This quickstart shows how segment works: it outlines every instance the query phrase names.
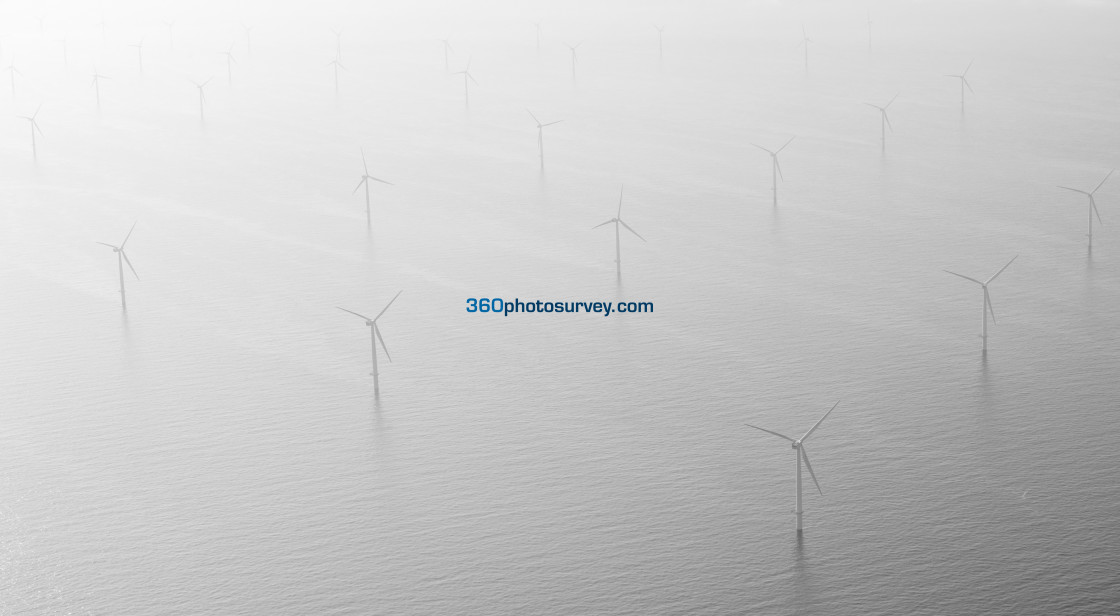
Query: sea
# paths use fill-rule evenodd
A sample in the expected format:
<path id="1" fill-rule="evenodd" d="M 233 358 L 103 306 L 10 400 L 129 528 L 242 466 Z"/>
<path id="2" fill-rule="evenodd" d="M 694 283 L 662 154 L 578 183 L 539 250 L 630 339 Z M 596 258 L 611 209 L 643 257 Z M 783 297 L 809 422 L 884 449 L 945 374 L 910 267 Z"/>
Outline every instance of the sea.
<path id="1" fill-rule="evenodd" d="M 1059 187 L 1091 191 L 1120 161 L 1120 5 L 1091 1 L 871 2 L 590 2 L 4 2 L 0 12 L 0 114 L 0 615 L 18 614 L 893 615 L 1117 614 L 1120 602 L 1120 174 L 1099 187 L 1089 251 L 1086 196 Z M 469 298 L 554 302 L 650 302 L 647 313 L 469 313 Z M 837 405 L 805 443 L 804 532 L 794 530 L 796 451 L 764 428 L 797 438 Z M 379 395 L 374 394 L 369 327 L 345 309 L 374 317 L 400 292 L 378 320 Z M 982 353 L 982 288 L 943 270 L 985 280 L 1016 258 L 989 286 L 988 352 Z M 115 253 L 128 231 L 124 311 Z M 775 206 L 769 153 L 794 138 L 781 152 Z M 621 216 L 621 279 L 616 275 L 614 223 Z M 373 177 L 367 228 L 362 159 Z M 532 113 L 543 127 L 543 167 Z M 890 101 L 885 138 L 879 110 Z"/>

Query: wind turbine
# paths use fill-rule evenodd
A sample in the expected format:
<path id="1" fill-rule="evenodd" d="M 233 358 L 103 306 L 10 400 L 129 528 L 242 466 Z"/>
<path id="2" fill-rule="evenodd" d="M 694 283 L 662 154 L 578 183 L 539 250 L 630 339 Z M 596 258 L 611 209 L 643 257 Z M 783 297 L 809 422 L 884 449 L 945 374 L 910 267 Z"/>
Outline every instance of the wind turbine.
<path id="1" fill-rule="evenodd" d="M 392 185 L 392 183 L 380 179 L 368 174 L 368 168 L 364 154 L 364 149 L 360 149 L 363 163 L 363 174 L 359 183 L 354 190 L 352 194 L 364 185 L 365 187 L 365 199 L 367 218 L 367 229 L 371 228 L 371 210 L 370 205 L 369 180 L 377 181 L 388 185 Z"/>
<path id="2" fill-rule="evenodd" d="M 1092 232 L 1093 226 L 1092 222 L 1094 213 L 1097 217 L 1099 223 L 1103 224 L 1100 218 L 1095 201 L 1095 192 L 1104 184 L 1114 171 L 1111 169 L 1104 179 L 1090 192 L 1064 186 L 1058 186 L 1061 188 L 1083 194 L 1088 197 L 1088 210 L 1087 214 L 1088 226 L 1088 243 L 1090 252 L 1092 248 Z"/>
<path id="3" fill-rule="evenodd" d="M 778 160 L 778 154 L 788 146 L 795 137 L 791 137 L 782 147 L 775 151 L 773 151 L 756 144 L 751 144 L 768 153 L 772 159 L 772 173 L 773 179 L 772 184 L 773 202 L 773 206 L 777 208 L 777 180 L 782 174 Z"/>
<path id="4" fill-rule="evenodd" d="M 465 70 L 454 73 L 464 75 L 464 89 L 466 106 L 469 108 L 469 82 L 474 82 L 477 86 L 478 83 L 469 72 L 472 57 L 469 56 Z"/>
<path id="5" fill-rule="evenodd" d="M 134 275 L 138 281 L 139 277 L 123 249 L 136 225 L 135 221 L 134 224 L 120 245 L 118 246 L 102 242 L 95 242 L 97 243 L 112 248 L 118 257 L 118 263 L 122 309 L 127 311 L 123 270 L 123 266 L 126 262 Z"/>
<path id="6" fill-rule="evenodd" d="M 809 460 L 804 444 L 809 437 L 838 405 L 838 400 L 829 411 L 819 420 L 799 439 L 794 439 L 776 432 L 750 424 L 748 426 L 790 441 L 796 453 L 796 489 L 795 510 L 796 530 L 798 534 L 802 534 L 802 475 L 801 466 L 803 461 L 821 495 L 823 494 Z"/>
<path id="7" fill-rule="evenodd" d="M 982 318 L 982 332 L 981 337 L 983 340 L 982 352 L 986 353 L 987 349 L 987 329 L 988 331 L 987 317 L 990 312 L 993 322 L 995 324 L 995 317 L 990 300 L 988 285 L 997 277 L 1016 259 L 1018 254 L 998 271 L 984 282 L 958 273 L 947 270 L 943 271 L 976 283 L 982 287 L 983 293 Z"/>
<path id="8" fill-rule="evenodd" d="M 227 85 L 232 85 L 232 63 L 236 63 L 236 60 L 233 55 L 232 51 L 234 44 L 231 44 L 227 50 L 223 52 L 217 52 L 226 56 L 227 72 Z"/>
<path id="9" fill-rule="evenodd" d="M 139 72 L 142 77 L 143 73 L 142 52 L 143 38 L 137 43 L 129 44 L 137 49 L 138 57 L 138 62 Z"/>
<path id="10" fill-rule="evenodd" d="M 659 60 L 663 60 L 663 34 L 664 26 L 659 26 L 655 24 L 654 26 L 658 33 L 659 51 Z"/>
<path id="11" fill-rule="evenodd" d="M 200 84 L 200 83 L 192 81 L 197 88 L 199 94 L 200 116 L 200 120 L 204 122 L 204 105 L 205 99 L 204 92 L 203 88 L 213 79 L 212 75 L 210 78 Z"/>
<path id="12" fill-rule="evenodd" d="M 888 127 L 893 133 L 893 126 L 891 126 L 887 112 L 887 110 L 897 97 L 898 93 L 884 106 L 880 106 L 869 103 L 864 103 L 867 105 L 879 110 L 881 114 L 881 144 L 882 150 L 885 154 L 885 133 Z"/>
<path id="13" fill-rule="evenodd" d="M 804 25 L 802 27 L 803 33 L 803 37 L 804 55 L 805 73 L 808 77 L 809 70 L 808 57 L 808 53 L 809 43 L 813 41 L 807 36 Z"/>
<path id="14" fill-rule="evenodd" d="M 92 86 L 95 90 L 98 111 L 100 109 L 99 79 L 109 79 L 109 77 L 102 75 L 98 73 L 95 66 L 95 71 L 92 76 Z"/>
<path id="15" fill-rule="evenodd" d="M 391 305 L 404 290 L 397 293 L 394 297 L 377 316 L 372 319 L 363 315 L 341 307 L 336 308 L 359 317 L 365 320 L 366 326 L 371 328 L 371 341 L 372 369 L 371 376 L 373 376 L 375 389 L 375 396 L 379 396 L 378 366 L 376 348 L 379 341 L 381 346 L 390 362 L 392 361 L 379 330 L 377 325 L 377 321 L 388 309 Z"/>
<path id="16" fill-rule="evenodd" d="M 960 80 L 961 90 L 961 113 L 964 114 L 964 109 L 965 97 L 964 92 L 966 85 L 970 93 L 975 93 L 974 92 L 966 78 L 967 73 L 973 62 L 971 59 L 968 65 L 962 74 L 957 75 L 949 74 L 945 75 L 945 76 L 957 78 Z"/>
<path id="17" fill-rule="evenodd" d="M 166 27 L 168 31 L 168 35 L 169 49 L 173 51 L 173 28 L 175 24 L 175 19 L 170 21 L 165 21 L 163 22 Z"/>
<path id="18" fill-rule="evenodd" d="M 41 104 L 36 110 L 35 113 L 30 116 L 18 116 L 28 120 L 30 124 L 31 138 L 33 150 L 33 159 L 37 161 L 37 148 L 35 135 L 37 130 L 40 135 L 44 135 L 43 134 L 36 121 L 36 117 L 41 108 Z"/>
<path id="19" fill-rule="evenodd" d="M 643 237 L 634 230 L 621 219 L 621 213 L 623 188 L 620 188 L 620 195 L 617 213 L 615 217 L 592 228 L 601 227 L 612 223 L 615 225 L 616 245 L 616 273 L 618 281 L 621 282 L 621 264 L 620 241 L 620 225 L 632 233 L 644 242 L 646 241 Z"/>
<path id="20" fill-rule="evenodd" d="M 582 43 L 581 41 L 574 46 L 564 43 L 570 49 L 571 61 L 571 68 L 572 78 L 574 82 L 576 78 L 576 66 L 577 58 L 576 51 Z"/>
<path id="21" fill-rule="evenodd" d="M 23 75 L 14 65 L 14 60 L 10 64 L 8 68 L 10 74 L 10 78 L 11 92 L 14 99 L 16 94 L 15 85 L 15 75 L 18 74 Z"/>
<path id="22" fill-rule="evenodd" d="M 247 25 L 243 22 L 240 23 L 244 31 L 246 40 L 246 55 L 251 58 L 251 33 L 252 27 Z"/>
<path id="23" fill-rule="evenodd" d="M 449 52 L 453 51 L 452 47 L 449 42 L 449 39 L 440 39 L 443 44 L 443 49 L 445 61 L 445 73 L 449 73 Z"/>
<path id="24" fill-rule="evenodd" d="M 337 57 L 327 64 L 327 66 L 334 66 L 334 74 L 335 92 L 337 98 L 339 91 L 339 68 L 345 70 L 345 68 Z"/>
<path id="25" fill-rule="evenodd" d="M 526 110 L 536 123 L 538 130 L 538 145 L 541 169 L 544 170 L 543 141 L 543 127 L 553 125 L 561 122 L 564 120 L 560 120 L 542 124 L 530 110 L 526 109 Z"/>
<path id="26" fill-rule="evenodd" d="M 336 39 L 336 59 L 341 61 L 341 38 L 342 30 L 335 30 L 333 27 L 329 30 L 335 35 Z"/>

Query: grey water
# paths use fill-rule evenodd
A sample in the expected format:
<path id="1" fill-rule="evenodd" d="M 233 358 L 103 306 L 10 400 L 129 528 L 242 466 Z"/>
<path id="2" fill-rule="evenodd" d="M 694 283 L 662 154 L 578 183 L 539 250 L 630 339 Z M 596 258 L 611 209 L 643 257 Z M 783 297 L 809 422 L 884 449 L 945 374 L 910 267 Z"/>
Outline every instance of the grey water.
<path id="1" fill-rule="evenodd" d="M 1120 159 L 1118 7 L 1110 3 L 1042 1 L 871 4 L 872 51 L 864 3 L 345 3 L 110 5 L 9 3 L 0 8 L 0 61 L 19 65 L 15 98 L 1 89 L 0 204 L 0 614 L 1113 614 L 1120 603 L 1120 430 L 1120 177 L 1100 189 L 1093 253 L 1086 251 L 1084 198 L 1056 186 L 1093 187 Z M 467 297 L 555 301 L 651 301 L 649 314 L 468 314 Z M 794 451 L 746 423 L 800 436 L 838 399 L 840 404 L 807 444 L 822 496 L 805 476 L 805 532 L 793 532 Z M 379 357 L 381 396 L 373 397 L 368 328 L 336 305 L 373 316 L 399 289 L 404 292 L 378 322 L 393 361 Z M 1018 253 L 1017 261 L 993 283 L 989 353 L 980 354 L 981 290 L 942 269 L 984 279 Z M 649 242 L 622 235 L 622 284 L 616 283 L 613 232 L 592 227 L 613 216 L 624 184 L 623 218 Z M 127 314 L 120 305 L 114 244 L 133 223 Z M 444 72 L 442 37 L 452 43 L 451 73 L 471 62 L 470 108 L 464 106 L 462 77 Z M 366 228 L 360 147 L 379 182 L 371 185 L 372 229 Z M 774 209 L 768 154 L 789 139 Z M 42 102 L 37 163 L 22 119 Z M 877 105 L 897 93 L 883 154 Z M 548 121 L 543 173 L 529 110 Z M 335 98 L 333 29 L 341 28 L 342 65 Z M 955 78 L 973 60 L 963 116 Z M 196 87 L 209 76 L 205 124 L 200 122 Z M 94 62 L 102 75 L 100 114 L 90 84 Z M 143 77 L 129 43 L 146 36 Z M 581 42 L 575 83 L 565 43 Z M 801 24 L 812 41 L 805 76 Z M 237 57 L 227 86 L 224 50 Z M 162 20 L 176 19 L 172 49 Z M 67 37 L 69 67 L 54 41 Z M 656 25 L 666 25 L 660 62 Z"/>

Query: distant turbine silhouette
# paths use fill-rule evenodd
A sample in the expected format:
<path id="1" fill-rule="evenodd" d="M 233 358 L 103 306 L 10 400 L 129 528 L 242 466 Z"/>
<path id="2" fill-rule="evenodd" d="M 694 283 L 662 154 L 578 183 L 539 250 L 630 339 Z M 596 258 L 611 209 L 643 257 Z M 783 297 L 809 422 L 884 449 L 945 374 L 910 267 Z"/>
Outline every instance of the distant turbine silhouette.
<path id="1" fill-rule="evenodd" d="M 443 44 L 443 48 L 445 63 L 445 73 L 449 73 L 449 52 L 454 50 L 450 44 L 448 39 L 440 39 Z"/>
<path id="2" fill-rule="evenodd" d="M 241 22 L 241 25 L 245 34 L 246 44 L 246 56 L 251 58 L 251 33 L 252 27 L 247 25 L 243 22 Z"/>
<path id="3" fill-rule="evenodd" d="M 802 26 L 803 34 L 803 39 L 802 43 L 804 47 L 804 55 L 805 73 L 807 77 L 809 73 L 808 53 L 809 43 L 813 41 L 807 36 L 804 25 Z"/>
<path id="4" fill-rule="evenodd" d="M 37 123 L 36 118 L 41 108 L 41 104 L 36 110 L 35 113 L 30 116 L 18 116 L 29 121 L 31 134 L 31 139 L 33 151 L 33 159 L 37 161 L 37 155 L 36 132 L 43 136 L 43 134 Z"/>
<path id="5" fill-rule="evenodd" d="M 340 61 L 342 57 L 341 52 L 341 38 L 342 30 L 335 30 L 334 28 L 330 28 L 331 32 L 335 35 L 336 41 L 336 59 Z"/>
<path id="6" fill-rule="evenodd" d="M 899 93 L 897 93 L 885 106 L 880 106 L 869 103 L 864 104 L 880 110 L 881 116 L 881 144 L 882 152 L 885 152 L 885 133 L 888 128 L 893 132 L 893 126 L 890 125 L 890 121 L 887 114 L 887 110 L 897 97 Z"/>
<path id="7" fill-rule="evenodd" d="M 374 380 L 375 392 L 375 396 L 379 396 L 379 378 L 377 356 L 377 343 L 380 342 L 381 346 L 390 362 L 392 361 L 377 325 L 377 321 L 388 309 L 391 305 L 404 290 L 397 293 L 394 297 L 377 316 L 372 319 L 361 314 L 341 307 L 336 307 L 341 310 L 359 317 L 365 320 L 366 326 L 371 328 L 372 373 L 371 374 Z"/>
<path id="8" fill-rule="evenodd" d="M 14 65 L 14 60 L 10 64 L 8 68 L 10 74 L 10 78 L 11 92 L 13 99 L 16 95 L 15 82 L 15 75 L 18 74 L 23 75 Z"/>
<path id="9" fill-rule="evenodd" d="M 968 71 L 971 67 L 973 61 L 970 61 L 964 72 L 958 75 L 948 74 L 944 76 L 956 78 L 960 79 L 961 93 L 961 113 L 964 114 L 965 102 L 965 87 L 967 87 L 970 92 L 975 93 L 967 81 L 966 76 Z"/>
<path id="10" fill-rule="evenodd" d="M 469 56 L 465 70 L 454 73 L 464 75 L 464 82 L 465 104 L 469 109 L 469 82 L 474 82 L 477 86 L 478 83 L 469 72 L 472 57 Z"/>
<path id="11" fill-rule="evenodd" d="M 653 25 L 658 32 L 659 52 L 659 60 L 663 60 L 663 34 L 664 26 Z"/>
<path id="12" fill-rule="evenodd" d="M 620 225 L 632 233 L 644 242 L 647 241 L 621 219 L 621 213 L 623 190 L 624 189 L 620 188 L 620 195 L 617 213 L 615 217 L 592 228 L 598 228 L 612 223 L 615 225 L 616 245 L 616 272 L 617 280 L 621 283 L 621 263 L 620 240 Z"/>
<path id="13" fill-rule="evenodd" d="M 127 264 L 138 281 L 139 279 L 138 275 L 123 249 L 136 225 L 135 221 L 128 233 L 120 245 L 118 246 L 102 242 L 95 242 L 97 243 L 112 248 L 118 257 L 118 263 L 122 309 L 127 310 L 123 269 L 124 264 Z"/>
<path id="14" fill-rule="evenodd" d="M 205 97 L 203 88 L 214 78 L 212 76 L 201 84 L 192 80 L 193 84 L 197 87 L 199 95 L 200 116 L 200 120 L 204 122 L 205 119 L 204 114 L 204 109 Z"/>
<path id="15" fill-rule="evenodd" d="M 993 275 L 984 282 L 958 273 L 947 270 L 943 271 L 976 283 L 982 287 L 983 293 L 982 316 L 982 332 L 981 337 L 983 341 L 982 351 L 986 354 L 987 348 L 987 330 L 988 332 L 987 317 L 990 312 L 994 324 L 995 322 L 995 317 L 990 300 L 988 285 L 1005 270 L 1019 255 L 1015 255 L 1009 262 Z"/>
<path id="16" fill-rule="evenodd" d="M 335 93 L 337 98 L 339 91 L 339 69 L 345 70 L 345 68 L 341 63 L 337 57 L 326 65 L 334 67 L 334 77 Z"/>
<path id="17" fill-rule="evenodd" d="M 360 149 L 363 163 L 363 174 L 359 183 L 353 191 L 355 194 L 364 184 L 365 188 L 365 200 L 367 219 L 367 229 L 371 228 L 371 209 L 370 204 L 369 179 L 389 185 L 393 184 L 389 182 L 372 176 L 368 173 L 368 168 L 364 154 L 364 149 Z"/>
<path id="18" fill-rule="evenodd" d="M 801 534 L 803 529 L 802 520 L 802 474 L 801 467 L 803 461 L 822 497 L 823 493 L 811 466 L 804 443 L 809 437 L 838 405 L 839 401 L 798 440 L 773 431 L 750 424 L 748 426 L 790 441 L 795 452 L 796 458 L 796 490 L 795 509 L 796 533 Z"/>
<path id="19" fill-rule="evenodd" d="M 1058 186 L 1061 188 L 1083 194 L 1088 197 L 1088 206 L 1087 219 L 1088 229 L 1087 233 L 1089 250 L 1091 251 L 1092 247 L 1093 215 L 1096 214 L 1098 221 L 1103 225 L 1095 201 L 1095 194 L 1103 184 L 1107 181 L 1115 170 L 1111 170 L 1100 183 L 1090 192 L 1064 186 Z"/>
<path id="20" fill-rule="evenodd" d="M 773 207 L 777 207 L 777 178 L 782 175 L 778 158 L 778 154 L 788 146 L 795 137 L 791 137 L 785 144 L 775 151 L 773 151 L 756 144 L 751 144 L 755 147 L 767 152 L 772 158 L 772 183 Z"/>
<path id="21" fill-rule="evenodd" d="M 232 64 L 237 62 L 233 55 L 232 51 L 234 44 L 231 44 L 227 50 L 223 52 L 218 52 L 226 57 L 227 71 L 227 85 L 232 85 Z"/>
<path id="22" fill-rule="evenodd" d="M 173 28 L 175 24 L 175 19 L 170 21 L 163 21 L 164 24 L 167 28 L 168 32 L 168 36 L 169 50 L 173 50 Z"/>
<path id="23" fill-rule="evenodd" d="M 144 73 L 143 69 L 142 54 L 142 49 L 144 40 L 142 39 L 137 43 L 129 44 L 129 46 L 136 47 L 138 55 L 138 60 L 139 74 L 142 76 Z"/>
<path id="24" fill-rule="evenodd" d="M 538 130 L 538 143 L 540 162 L 540 166 L 543 171 L 544 168 L 543 143 L 543 127 L 553 125 L 561 122 L 564 120 L 559 120 L 543 124 L 540 122 L 532 112 L 527 109 L 526 110 L 533 119 L 537 126 Z"/>
<path id="25" fill-rule="evenodd" d="M 573 82 L 576 78 L 576 70 L 577 56 L 576 51 L 582 42 L 573 46 L 566 43 L 564 44 L 570 49 L 571 61 L 571 71 Z"/>
<path id="26" fill-rule="evenodd" d="M 109 77 L 102 75 L 98 73 L 95 66 L 95 71 L 92 76 L 93 77 L 91 86 L 95 89 L 96 100 L 97 104 L 97 108 L 99 111 L 101 107 L 100 103 L 99 84 L 100 79 L 109 79 Z"/>
<path id="27" fill-rule="evenodd" d="M 61 43 L 64 63 L 64 68 L 68 70 L 68 51 L 67 40 L 64 38 L 58 41 Z"/>

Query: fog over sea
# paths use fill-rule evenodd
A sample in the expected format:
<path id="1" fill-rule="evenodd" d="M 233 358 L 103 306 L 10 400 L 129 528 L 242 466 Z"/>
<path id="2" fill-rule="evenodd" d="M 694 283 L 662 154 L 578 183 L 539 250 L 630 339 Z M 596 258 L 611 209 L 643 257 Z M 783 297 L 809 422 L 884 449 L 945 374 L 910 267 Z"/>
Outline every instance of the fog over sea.
<path id="1" fill-rule="evenodd" d="M 1116 613 L 1120 606 L 1120 174 L 1099 188 L 1091 254 L 1086 247 L 1086 197 L 1057 186 L 1091 190 L 1120 160 L 1120 6 L 1106 2 L 411 2 L 7 2 L 0 6 L 0 66 L 0 112 L 0 614 L 427 614 L 528 615 L 620 614 L 1039 615 Z M 467 297 L 510 300 L 653 302 L 647 314 L 468 314 Z M 794 450 L 748 423 L 798 437 L 840 401 L 806 444 L 823 496 L 804 471 L 804 534 L 794 532 Z M 377 323 L 392 361 L 379 349 L 380 397 L 373 396 L 369 328 L 336 306 L 373 316 L 402 291 Z M 1018 255 L 990 287 L 989 352 L 981 354 L 980 288 L 942 269 L 985 280 Z M 126 250 L 140 280 L 125 268 L 128 312 L 121 307 L 116 256 L 98 241 L 118 245 L 135 222 Z M 621 234 L 622 283 L 616 281 L 613 225 L 622 189 L 622 219 L 647 241 Z M 773 206 L 769 155 L 788 140 Z M 361 189 L 363 149 L 372 181 L 370 230 Z M 542 172 L 529 109 L 545 124 Z M 895 95 L 883 152 L 879 111 Z M 971 61 L 963 112 L 957 78 Z M 202 122 L 196 85 L 208 79 Z M 36 113 L 35 159 L 26 118 Z M 470 64 L 469 108 L 461 73 Z"/>

